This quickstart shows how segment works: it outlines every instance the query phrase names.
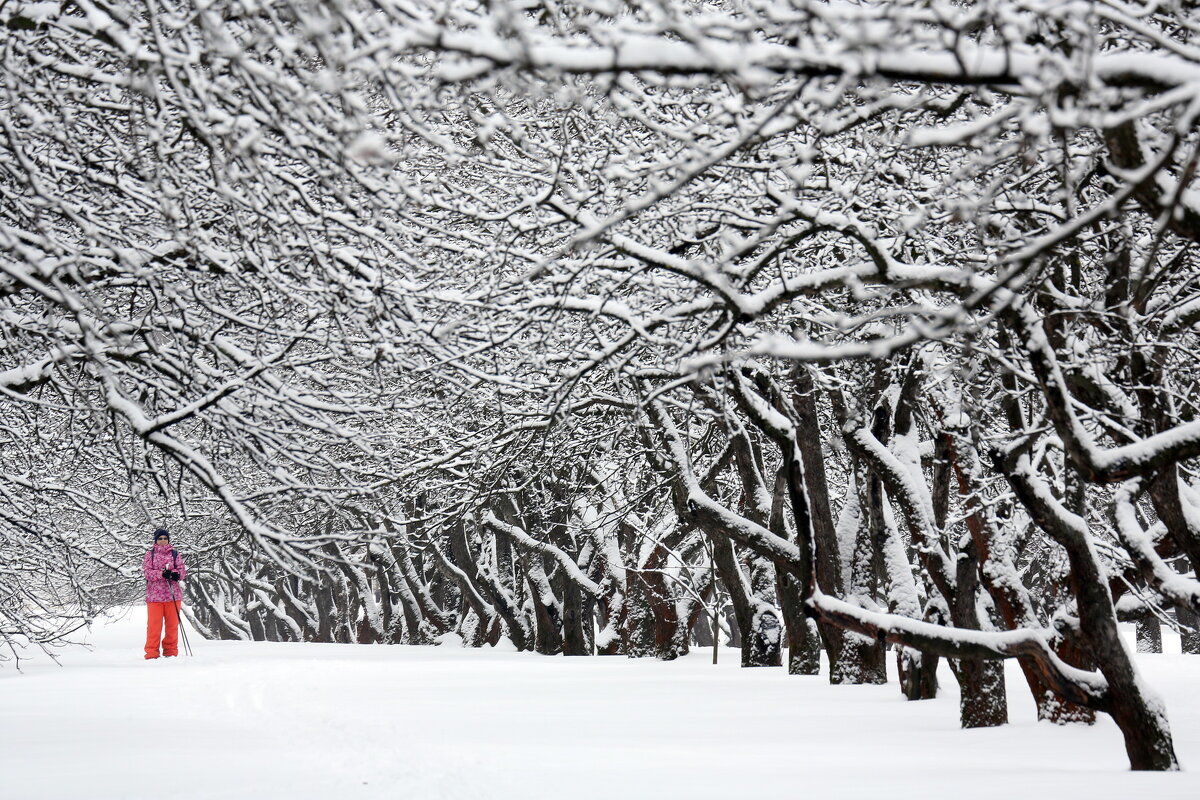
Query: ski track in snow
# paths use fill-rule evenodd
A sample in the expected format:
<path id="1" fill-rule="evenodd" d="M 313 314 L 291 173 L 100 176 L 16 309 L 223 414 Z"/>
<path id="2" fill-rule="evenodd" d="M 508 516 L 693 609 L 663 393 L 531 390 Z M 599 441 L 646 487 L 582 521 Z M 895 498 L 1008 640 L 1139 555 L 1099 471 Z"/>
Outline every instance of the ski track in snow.
<path id="1" fill-rule="evenodd" d="M 740 669 L 736 651 L 724 648 L 716 668 L 707 649 L 672 663 L 616 657 L 553 658 L 502 650 L 431 647 L 288 644 L 204 641 L 192 633 L 195 658 L 141 660 L 144 607 L 135 607 L 113 623 L 95 626 L 89 637 L 93 650 L 63 650 L 60 668 L 43 656 L 0 668 L 0 800 L 63 800 L 399 798 L 505 799 L 562 798 L 737 798 L 804 794 L 828 798 L 1054 797 L 1058 798 L 1200 798 L 1200 656 L 1179 656 L 1178 638 L 1164 635 L 1167 654 L 1138 657 L 1146 679 L 1166 700 L 1183 774 L 1129 773 L 1118 729 L 1105 717 L 1093 728 L 1064 728 L 1034 721 L 1033 705 L 1014 662 L 1008 664 L 1010 726 L 965 732 L 958 727 L 957 687 L 943 659 L 939 700 L 909 703 L 902 699 L 897 685 L 829 687 L 826 678 L 788 676 L 784 669 Z"/>

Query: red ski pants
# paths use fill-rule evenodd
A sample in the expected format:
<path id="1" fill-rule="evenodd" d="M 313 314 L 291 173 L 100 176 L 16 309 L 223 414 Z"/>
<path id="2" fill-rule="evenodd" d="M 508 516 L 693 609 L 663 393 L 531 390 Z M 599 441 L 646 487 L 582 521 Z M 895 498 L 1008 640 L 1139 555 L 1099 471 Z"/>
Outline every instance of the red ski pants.
<path id="1" fill-rule="evenodd" d="M 178 611 L 175 602 L 151 602 L 147 601 L 148 616 L 147 633 L 145 648 L 145 659 L 159 658 L 160 638 L 163 656 L 176 656 L 178 651 L 178 630 L 179 624 Z M 165 622 L 165 636 L 162 634 Z"/>

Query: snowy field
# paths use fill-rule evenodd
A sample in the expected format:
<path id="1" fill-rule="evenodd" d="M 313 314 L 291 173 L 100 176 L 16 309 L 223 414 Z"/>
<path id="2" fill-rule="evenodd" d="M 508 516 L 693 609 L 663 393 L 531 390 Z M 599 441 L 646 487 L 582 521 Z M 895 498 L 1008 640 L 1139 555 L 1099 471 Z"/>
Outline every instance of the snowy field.
<path id="1" fill-rule="evenodd" d="M 1140 657 L 1147 679 L 1165 696 L 1184 774 L 1128 773 L 1118 730 L 1106 718 L 1093 728 L 1064 729 L 1033 721 L 1033 708 L 1016 670 L 1009 671 L 1011 725 L 999 729 L 964 731 L 958 728 L 956 687 L 948 672 L 942 676 L 942 697 L 934 701 L 905 703 L 896 687 L 830 687 L 824 678 L 790 677 L 781 669 L 740 670 L 731 649 L 714 668 L 708 651 L 671 663 L 621 658 L 566 658 L 460 648 L 208 642 L 192 638 L 196 657 L 144 662 L 140 650 L 145 608 L 137 607 L 116 622 L 93 630 L 91 651 L 66 651 L 60 668 L 41 658 L 0 669 L 0 797 L 4 800 L 63 800 L 267 798 L 482 798 L 730 799 L 817 796 L 827 799 L 988 797 L 1200 798 L 1200 657 L 1178 655 L 1178 639 L 1167 639 L 1168 654 Z"/>

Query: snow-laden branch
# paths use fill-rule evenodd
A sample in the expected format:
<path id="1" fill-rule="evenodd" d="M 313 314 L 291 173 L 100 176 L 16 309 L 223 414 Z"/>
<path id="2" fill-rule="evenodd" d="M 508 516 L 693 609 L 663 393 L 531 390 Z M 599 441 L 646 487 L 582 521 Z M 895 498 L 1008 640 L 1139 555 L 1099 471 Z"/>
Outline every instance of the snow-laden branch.
<path id="1" fill-rule="evenodd" d="M 1116 492 L 1114 513 L 1119 540 L 1147 582 L 1170 602 L 1190 609 L 1200 614 L 1200 580 L 1182 575 L 1169 567 L 1156 552 L 1153 544 L 1137 519 L 1134 502 L 1142 490 L 1142 479 L 1133 479 L 1122 484 Z"/>
<path id="2" fill-rule="evenodd" d="M 550 544 L 538 541 L 527 534 L 517 526 L 503 522 L 489 509 L 482 517 L 482 521 L 488 528 L 512 541 L 525 549 L 551 557 L 563 568 L 565 573 L 574 583 L 594 597 L 601 597 L 601 587 L 584 575 L 572 557 L 560 549 Z"/>

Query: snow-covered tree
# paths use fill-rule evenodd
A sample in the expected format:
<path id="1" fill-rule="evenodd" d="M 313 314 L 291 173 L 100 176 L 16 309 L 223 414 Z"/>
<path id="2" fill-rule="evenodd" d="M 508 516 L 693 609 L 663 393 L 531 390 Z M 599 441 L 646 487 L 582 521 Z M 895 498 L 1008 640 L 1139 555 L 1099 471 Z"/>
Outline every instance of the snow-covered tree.
<path id="1" fill-rule="evenodd" d="M 1109 0 L 984 2 L 491 2 L 7 2 L 0 8 L 0 546 L 0 633 L 6 643 L 45 642 L 131 592 L 129 562 L 154 524 L 191 529 L 199 556 L 189 593 L 194 620 L 215 637 L 428 643 L 449 634 L 546 653 L 679 656 L 728 604 L 745 666 L 779 665 L 812 673 L 824 648 L 834 682 L 883 681 L 885 646 L 895 647 L 906 697 L 933 695 L 937 658 L 949 658 L 962 689 L 964 726 L 1001 724 L 1007 715 L 998 659 L 1018 658 L 1042 716 L 1065 721 L 1113 715 L 1136 769 L 1176 768 L 1166 717 L 1118 636 L 1118 618 L 1195 626 L 1200 600 L 1194 392 L 1197 312 L 1196 12 L 1181 2 L 1136 9 Z"/>

